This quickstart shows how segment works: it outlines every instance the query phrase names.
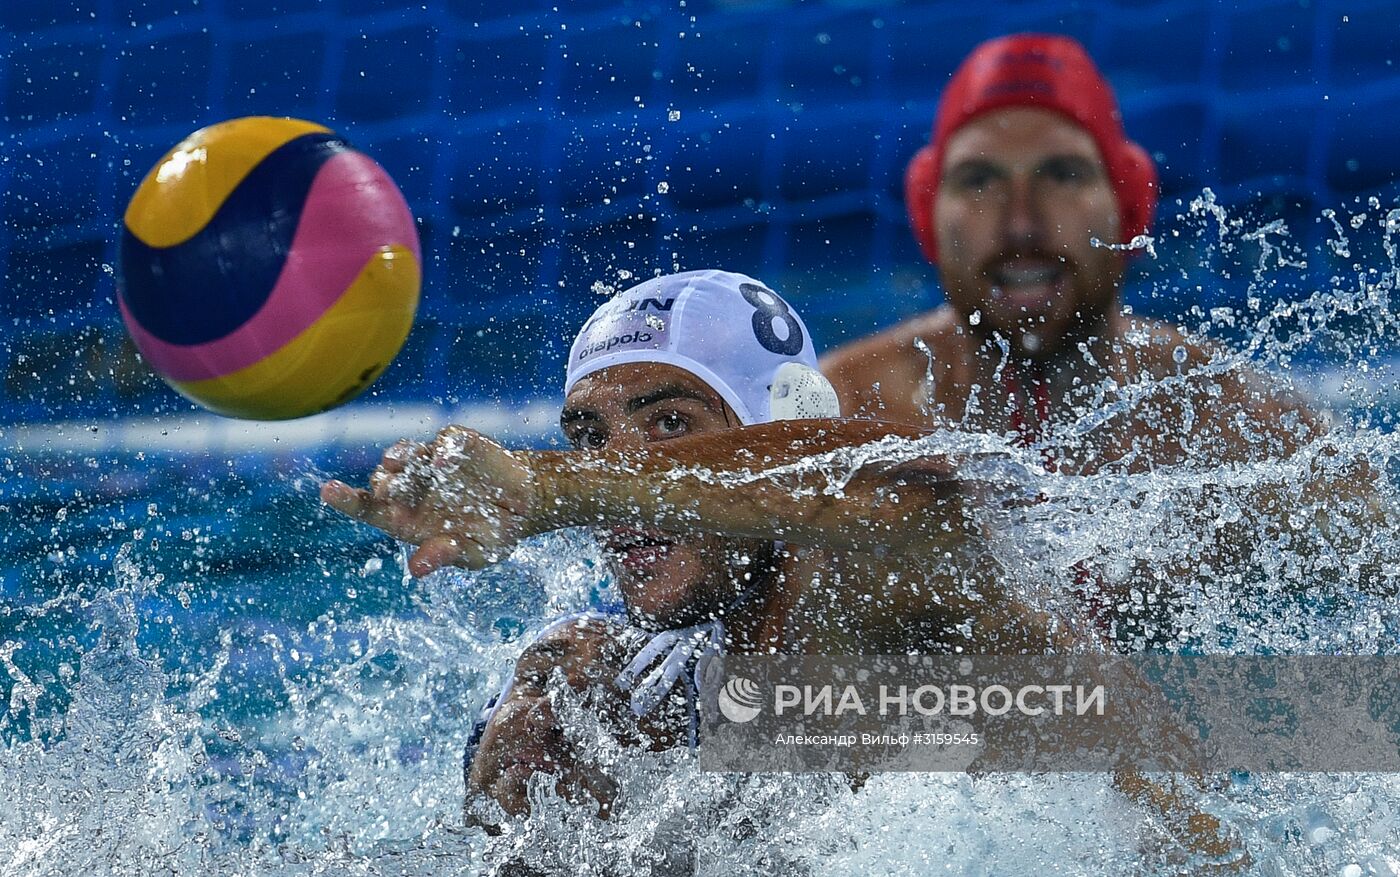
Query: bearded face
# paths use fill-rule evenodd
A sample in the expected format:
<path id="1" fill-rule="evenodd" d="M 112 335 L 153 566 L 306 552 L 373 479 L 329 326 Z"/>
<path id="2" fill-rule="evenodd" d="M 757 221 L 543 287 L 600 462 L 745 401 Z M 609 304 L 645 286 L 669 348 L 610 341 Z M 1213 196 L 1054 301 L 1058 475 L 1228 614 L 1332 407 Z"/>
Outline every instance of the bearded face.
<path id="1" fill-rule="evenodd" d="M 1054 355 L 1070 342 L 1097 333 L 1116 304 L 1124 267 L 1123 253 L 1090 243 L 1095 239 L 1117 243 L 1121 234 L 1119 206 L 1097 146 L 1088 132 L 1057 112 L 1033 108 L 1009 108 L 982 115 L 957 130 L 949 139 L 933 214 L 940 248 L 939 270 L 950 305 L 980 334 L 1000 333 L 1024 358 L 1041 359 Z"/>

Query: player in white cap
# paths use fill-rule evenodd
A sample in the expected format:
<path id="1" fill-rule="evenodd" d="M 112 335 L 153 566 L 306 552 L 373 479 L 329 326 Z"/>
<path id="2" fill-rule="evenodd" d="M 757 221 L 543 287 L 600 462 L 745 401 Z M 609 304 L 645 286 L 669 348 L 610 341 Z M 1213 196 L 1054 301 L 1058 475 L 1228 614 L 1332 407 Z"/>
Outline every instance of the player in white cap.
<path id="1" fill-rule="evenodd" d="M 902 466 L 850 464 L 842 491 L 824 491 L 830 471 L 814 465 L 732 491 L 732 478 L 821 451 L 865 444 L 902 430 L 887 424 L 840 420 L 834 391 L 818 371 L 810 331 L 775 291 L 745 275 L 720 271 L 695 271 L 649 279 L 603 304 L 584 326 L 569 351 L 561 426 L 574 448 L 589 453 L 511 452 L 464 427 L 447 427 L 432 443 L 402 442 L 388 450 L 367 491 L 330 481 L 321 493 L 330 505 L 420 546 L 409 564 L 416 575 L 450 563 L 478 568 L 499 557 L 525 536 L 565 526 L 598 525 L 633 621 L 656 631 L 725 617 L 728 637 L 748 648 L 882 654 L 972 644 L 1014 651 L 1043 648 L 1006 616 L 1007 598 L 993 581 L 968 581 L 986 565 L 967 562 L 956 551 L 975 548 L 944 464 L 919 457 Z M 650 449 L 653 465 L 672 445 L 698 448 L 716 477 L 672 478 L 632 464 L 629 456 Z M 906 437 L 926 434 L 916 427 L 904 427 Z"/>
<path id="2" fill-rule="evenodd" d="M 744 426 L 779 420 L 841 416 L 836 395 L 829 382 L 818 372 L 814 344 L 804 323 L 782 298 L 761 283 L 742 274 L 707 270 L 661 276 L 630 288 L 597 309 L 579 333 L 570 350 L 564 392 L 567 397 L 580 380 L 605 368 L 626 363 L 653 363 L 674 366 L 701 380 L 718 393 Z"/>
<path id="3" fill-rule="evenodd" d="M 922 571 L 851 554 L 836 558 L 776 542 L 765 532 L 737 538 L 709 533 L 679 535 L 653 526 L 598 527 L 597 535 L 610 557 L 631 625 L 658 632 L 626 661 L 602 644 L 618 623 L 589 613 L 553 622 L 528 649 L 501 693 L 483 713 L 467 755 L 467 786 L 485 793 L 513 815 L 527 812 L 526 780 L 539 770 L 556 774 L 559 792 L 582 802 L 587 792 L 606 815 L 613 794 L 606 778 L 573 751 L 560 731 L 539 670 L 542 663 L 561 667 L 572 686 L 593 691 L 598 709 L 625 708 L 652 731 L 636 736 L 655 742 L 666 735 L 654 718 L 663 702 L 693 702 L 695 663 L 702 654 L 718 651 L 888 652 L 970 645 L 967 607 L 956 598 L 913 600 L 930 582 Z M 689 437 L 716 437 L 742 426 L 840 416 L 836 393 L 816 367 L 816 353 L 809 329 L 778 293 L 746 275 L 710 270 L 657 277 L 625 291 L 599 307 L 577 335 L 568 357 L 561 427 L 574 448 L 622 453 Z M 400 444 L 376 476 L 377 494 L 422 495 L 436 470 L 425 461 L 438 460 L 460 433 L 449 431 L 432 445 Z M 1001 650 L 1042 649 L 1048 634 L 1033 623 L 1020 627 L 1007 624 L 1005 596 L 987 602 L 996 618 L 976 618 L 985 648 L 1000 639 Z M 697 743 L 696 714 L 691 710 L 674 738 Z"/>
<path id="4" fill-rule="evenodd" d="M 742 426 L 782 427 L 818 417 L 832 445 L 851 444 L 850 431 L 870 440 L 888 431 L 868 421 L 841 422 L 834 389 L 816 369 L 816 351 L 805 323 L 777 293 L 750 276 L 720 271 L 696 271 L 653 278 L 603 303 L 583 327 L 569 351 L 561 426 L 573 447 L 591 454 L 513 454 L 466 428 L 448 427 L 431 443 L 401 442 L 388 452 L 365 492 L 331 481 L 321 494 L 334 507 L 421 546 L 410 563 L 417 574 L 448 562 L 480 567 L 526 535 L 559 526 L 602 524 L 594 529 L 609 555 L 631 624 L 659 633 L 616 680 L 637 714 L 647 713 L 676 686 L 688 686 L 696 655 L 708 648 L 733 652 L 892 653 L 960 647 L 1004 652 L 1043 651 L 1048 641 L 1043 622 L 1018 617 L 1009 598 L 993 585 L 960 578 L 981 564 L 919 564 L 899 555 L 888 560 L 858 551 L 850 526 L 890 532 L 903 517 L 890 494 L 882 505 L 873 501 L 875 487 L 907 493 L 910 507 L 931 505 L 929 484 L 914 481 L 900 488 L 887 476 L 851 478 L 842 503 L 829 496 L 794 499 L 785 492 L 823 475 L 813 471 L 771 488 L 786 502 L 791 527 L 768 515 L 765 495 L 724 507 L 746 523 L 735 531 L 710 527 L 682 502 L 673 508 L 683 527 L 645 515 L 616 519 L 589 511 L 570 521 L 533 522 L 534 512 L 566 497 L 521 463 L 550 460 L 584 492 L 592 475 L 627 480 L 627 455 L 676 443 L 711 442 L 715 461 L 731 469 L 753 453 L 732 439 Z M 524 780 L 531 766 L 516 759 L 513 748 L 545 711 L 534 688 L 507 686 L 498 700 L 503 708 L 471 769 L 470 785 L 490 791 L 513 811 L 523 806 Z M 796 547 L 798 530 L 817 549 Z M 835 557 L 827 546 L 849 549 Z"/>
<path id="5" fill-rule="evenodd" d="M 809 329 L 778 294 L 748 276 L 713 270 L 662 276 L 632 287 L 598 308 L 579 333 L 569 352 L 561 427 L 576 449 L 624 451 L 662 442 L 780 420 L 840 416 L 834 389 L 816 369 L 816 355 Z M 653 527 L 623 526 L 600 531 L 600 538 L 616 561 L 619 583 L 634 621 L 654 629 L 675 628 L 718 616 L 742 592 L 755 592 L 743 616 L 756 622 L 773 614 L 761 606 L 777 594 L 772 585 L 792 561 L 778 558 L 771 538 L 737 540 L 709 534 L 682 537 Z M 776 637 L 776 629 L 759 634 L 740 624 L 730 634 Z"/>
<path id="6" fill-rule="evenodd" d="M 579 453 L 510 452 L 469 429 L 449 426 L 431 443 L 401 442 L 388 451 L 365 491 L 334 481 L 322 486 L 327 504 L 419 546 L 409 564 L 417 575 L 448 563 L 476 567 L 492 562 L 528 535 L 567 526 L 594 525 L 613 559 L 631 623 L 660 632 L 612 681 L 640 717 L 665 698 L 675 683 L 692 687 L 693 658 L 704 651 L 881 654 L 960 649 L 984 653 L 1035 653 L 1066 646 L 1073 634 L 1010 597 L 972 556 L 978 550 L 950 464 L 907 450 L 891 465 L 888 454 L 861 455 L 864 446 L 927 432 L 873 421 L 841 421 L 832 386 L 817 372 L 810 332 L 778 294 L 752 278 L 718 270 L 662 276 L 627 290 L 598 309 L 571 346 L 561 427 Z M 589 792 L 607 812 L 607 784 L 568 755 L 534 745 L 558 731 L 542 690 L 516 685 L 517 671 L 488 720 L 467 784 L 492 796 L 510 813 L 526 812 L 525 779 L 538 769 L 559 773 L 560 791 Z M 572 635 L 568 625 L 549 628 L 560 665 L 577 666 L 571 651 L 596 653 L 599 618 Z M 1193 811 L 1149 787 L 1132 795 L 1179 815 Z M 1204 849 L 1220 844 L 1213 818 L 1187 832 Z M 821 452 L 831 452 L 827 465 L 810 465 Z M 691 464 L 681 473 L 671 464 L 676 458 Z"/>

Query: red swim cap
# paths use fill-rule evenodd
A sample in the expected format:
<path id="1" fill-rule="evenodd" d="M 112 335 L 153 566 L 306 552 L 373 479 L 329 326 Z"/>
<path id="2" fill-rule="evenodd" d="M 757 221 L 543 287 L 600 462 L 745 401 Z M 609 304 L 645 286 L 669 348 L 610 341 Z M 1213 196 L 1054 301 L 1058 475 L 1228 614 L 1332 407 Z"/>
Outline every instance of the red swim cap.
<path id="1" fill-rule="evenodd" d="M 1156 205 L 1158 184 L 1154 164 L 1146 152 L 1125 137 L 1120 113 L 1113 92 L 1080 44 L 1066 36 L 1022 34 L 993 39 L 978 46 L 954 74 L 941 98 L 930 143 L 921 149 L 908 164 L 905 177 L 906 208 L 914 234 L 928 260 L 936 263 L 938 254 L 932 212 L 941 176 L 944 151 L 952 133 L 979 115 L 1006 107 L 1040 107 L 1059 112 L 1085 129 L 1097 143 L 1119 204 L 1121 225 L 1125 242 L 1148 230 Z"/>

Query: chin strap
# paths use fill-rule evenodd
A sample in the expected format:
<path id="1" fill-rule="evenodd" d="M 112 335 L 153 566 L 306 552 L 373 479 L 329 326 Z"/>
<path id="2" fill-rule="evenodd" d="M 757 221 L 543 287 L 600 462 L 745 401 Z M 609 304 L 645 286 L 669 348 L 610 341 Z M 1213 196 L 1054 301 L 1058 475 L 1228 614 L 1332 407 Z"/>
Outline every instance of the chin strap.
<path id="1" fill-rule="evenodd" d="M 657 632 L 616 677 L 614 683 L 621 692 L 628 693 L 630 707 L 637 717 L 645 716 L 661 705 L 679 682 L 685 694 L 688 719 L 688 745 L 691 750 L 697 749 L 699 740 L 698 665 L 704 658 L 723 655 L 726 629 L 721 618 L 689 626 Z M 464 767 L 468 773 L 485 729 L 495 712 L 510 694 L 514 678 L 513 668 L 499 693 L 488 701 L 481 710 L 469 738 L 464 755 Z M 533 638 L 532 642 L 565 625 L 591 619 L 617 620 L 616 614 L 586 611 L 564 616 L 552 622 Z M 761 586 L 755 583 L 730 604 L 726 611 L 731 611 L 757 594 Z"/>
<path id="2" fill-rule="evenodd" d="M 725 632 L 723 621 L 717 619 L 686 628 L 664 631 L 655 635 L 651 640 L 615 678 L 615 684 L 619 690 L 630 693 L 629 702 L 634 714 L 639 718 L 653 711 L 664 701 L 675 686 L 680 683 L 685 694 L 688 720 L 688 745 L 693 750 L 698 746 L 699 728 L 697 666 L 703 658 L 722 654 Z"/>
<path id="3" fill-rule="evenodd" d="M 620 691 L 630 692 L 629 703 L 635 715 L 641 717 L 655 710 L 679 683 L 686 697 L 689 748 L 694 751 L 699 745 L 699 665 L 703 659 L 723 654 L 727 630 L 721 617 L 685 628 L 672 629 L 657 633 L 615 678 L 615 684 Z M 754 583 L 734 600 L 725 610 L 726 614 L 758 595 L 762 587 L 761 583 Z M 784 543 L 778 542 L 775 547 L 781 552 Z"/>

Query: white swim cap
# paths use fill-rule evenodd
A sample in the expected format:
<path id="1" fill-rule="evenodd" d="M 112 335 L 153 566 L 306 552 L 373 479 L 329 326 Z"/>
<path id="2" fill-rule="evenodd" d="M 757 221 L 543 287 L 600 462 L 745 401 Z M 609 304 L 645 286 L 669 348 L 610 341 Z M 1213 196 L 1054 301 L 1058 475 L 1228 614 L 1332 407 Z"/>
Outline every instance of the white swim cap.
<path id="1" fill-rule="evenodd" d="M 570 349 L 564 392 L 566 396 L 580 379 L 602 369 L 624 363 L 651 362 L 669 364 L 689 372 L 717 391 L 745 425 L 795 418 L 840 416 L 835 391 L 818 371 L 812 338 L 798 315 L 772 290 L 746 275 L 714 270 L 702 270 L 657 277 L 626 290 L 599 307 L 585 324 Z"/>

